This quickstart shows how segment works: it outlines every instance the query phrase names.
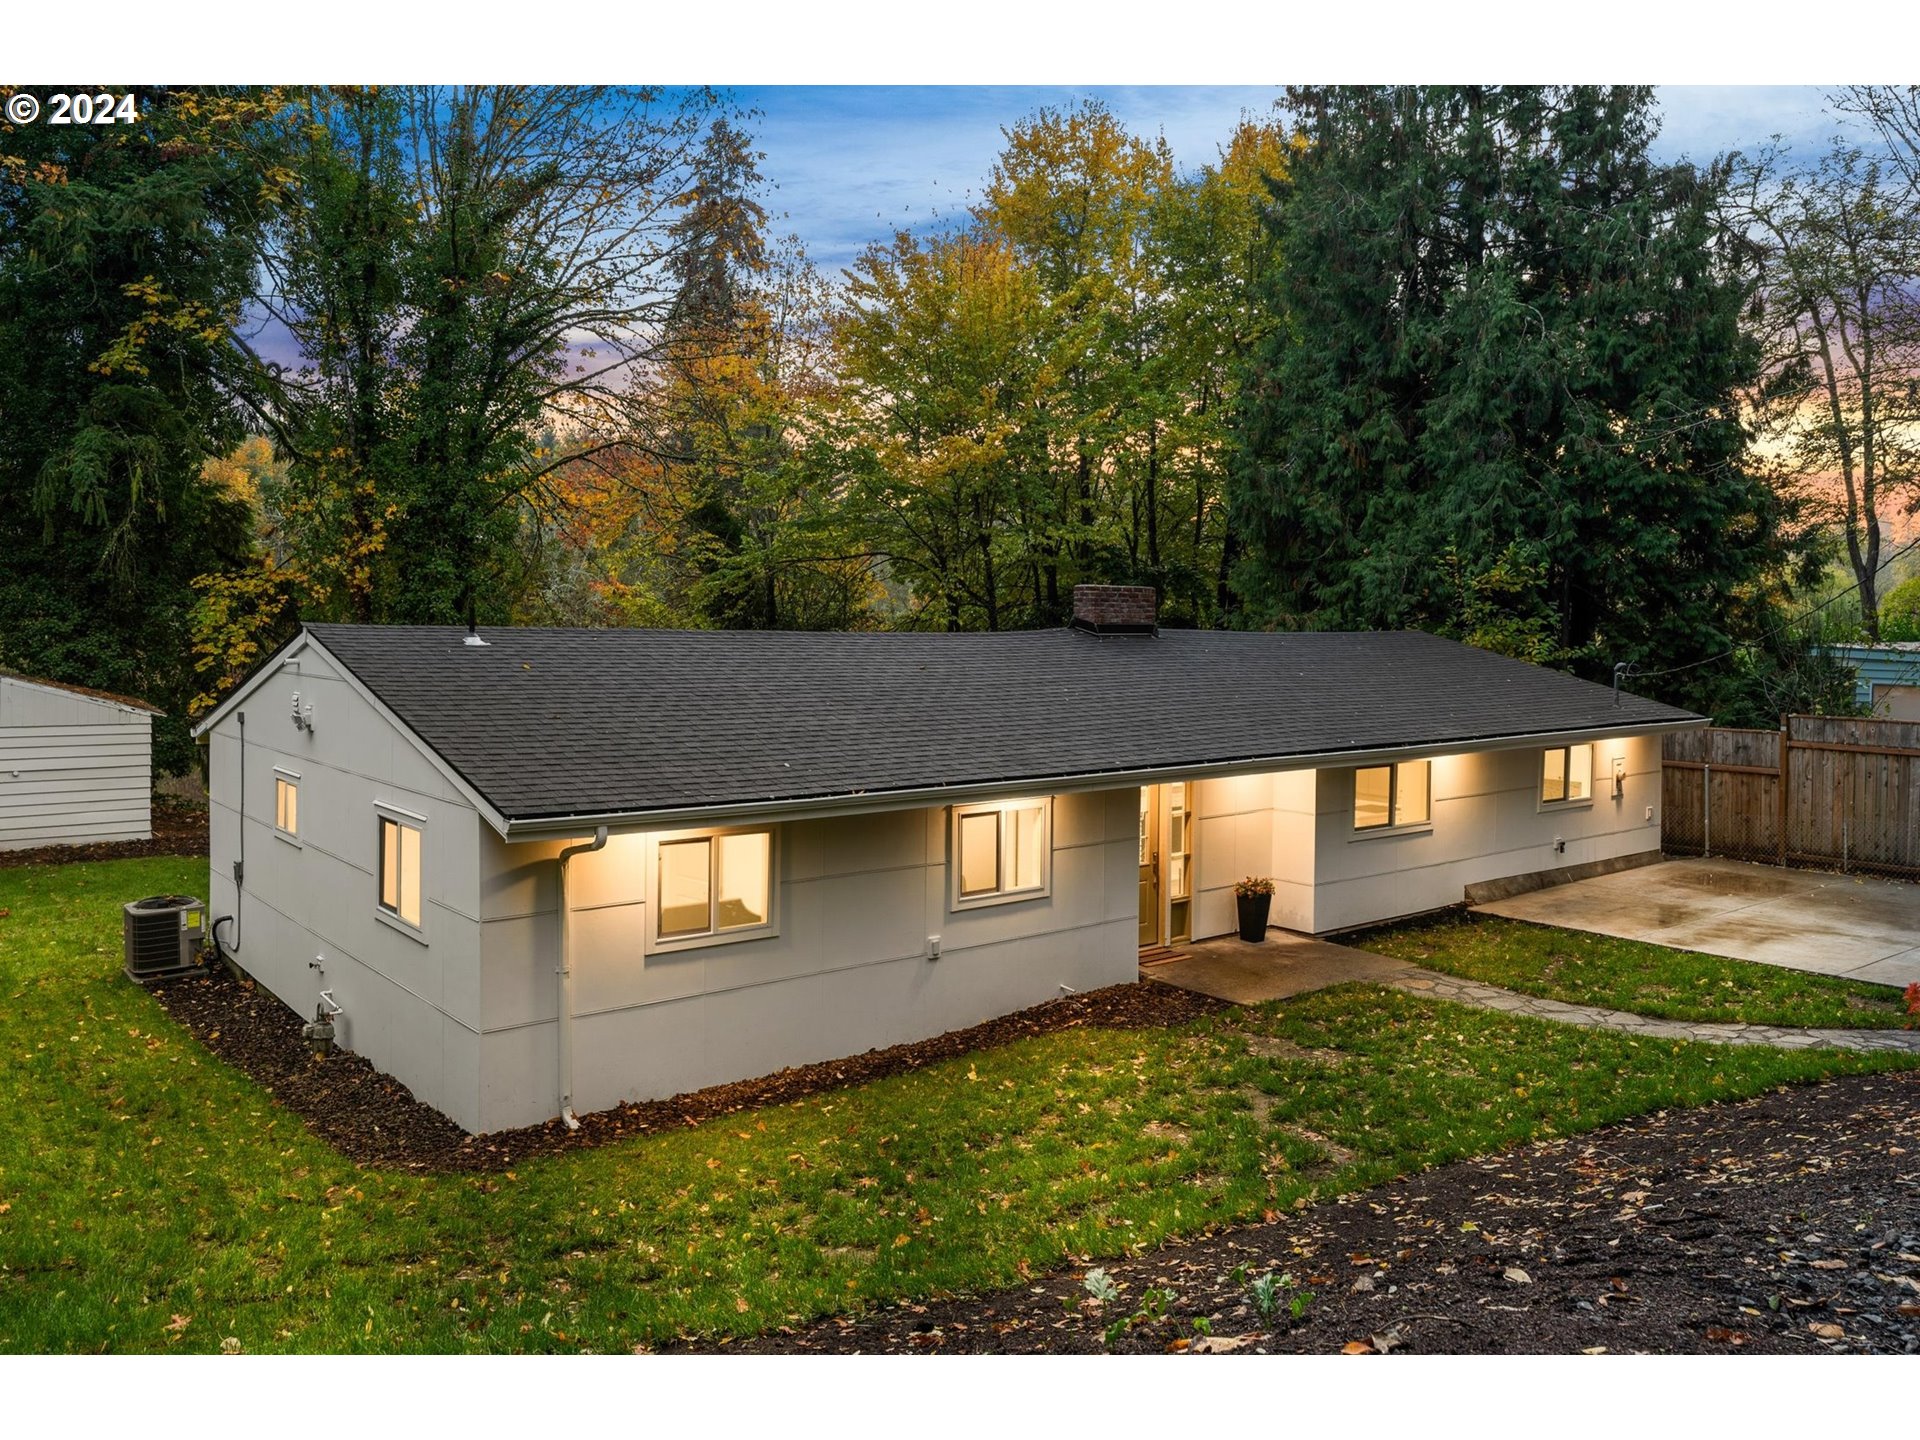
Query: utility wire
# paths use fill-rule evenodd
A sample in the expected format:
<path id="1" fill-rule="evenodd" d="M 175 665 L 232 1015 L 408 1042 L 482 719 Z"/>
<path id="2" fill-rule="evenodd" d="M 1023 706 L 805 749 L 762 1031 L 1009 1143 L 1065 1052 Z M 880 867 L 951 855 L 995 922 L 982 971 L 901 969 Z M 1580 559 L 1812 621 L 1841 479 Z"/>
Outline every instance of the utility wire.
<path id="1" fill-rule="evenodd" d="M 1657 678 L 1684 672 L 1722 660 L 1776 637 L 1788 629 L 1859 590 L 1863 582 L 1856 582 L 1796 616 L 1789 618 L 1757 640 L 1739 643 L 1715 655 L 1682 665 L 1655 671 L 1640 671 L 1630 662 L 1625 662 L 1626 668 L 1621 673 L 1624 678 Z M 1916 538 L 1881 560 L 1880 568 L 1884 568 L 1906 554 L 1920 547 L 1920 538 Z"/>

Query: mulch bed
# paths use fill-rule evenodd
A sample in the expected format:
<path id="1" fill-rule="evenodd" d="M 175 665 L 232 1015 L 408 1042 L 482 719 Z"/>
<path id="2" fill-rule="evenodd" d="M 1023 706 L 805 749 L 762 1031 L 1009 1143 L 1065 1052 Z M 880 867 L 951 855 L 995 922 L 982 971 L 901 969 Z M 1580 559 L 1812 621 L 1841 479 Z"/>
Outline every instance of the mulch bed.
<path id="1" fill-rule="evenodd" d="M 0 851 L 0 868 L 165 856 L 191 857 L 208 855 L 208 811 L 203 807 L 172 805 L 156 802 L 152 808 L 152 837 L 146 840 L 48 846 L 26 849 Z"/>
<path id="2" fill-rule="evenodd" d="M 301 1036 L 303 1019 L 264 988 L 213 966 L 204 977 L 190 976 L 155 986 L 152 993 L 166 1011 L 214 1054 L 248 1074 L 350 1160 L 363 1164 L 423 1171 L 465 1172 L 502 1170 L 537 1156 L 592 1147 L 644 1133 L 691 1125 L 745 1109 L 777 1104 L 919 1068 L 929 1063 L 1029 1037 L 1082 1027 L 1141 1028 L 1172 1026 L 1228 1008 L 1224 1003 L 1158 983 L 1119 985 L 1068 996 L 940 1036 L 654 1101 L 633 1103 L 582 1116 L 580 1130 L 570 1131 L 559 1121 L 473 1137 L 359 1056 L 341 1050 L 317 1060 Z"/>
<path id="3" fill-rule="evenodd" d="M 1014 1291 L 890 1308 L 723 1347 L 764 1352 L 1097 1352 L 1114 1320 L 1137 1313 L 1150 1288 L 1168 1293 L 1163 1317 L 1133 1324 L 1111 1344 L 1119 1352 L 1361 1353 L 1826 1352 L 1920 1353 L 1920 1071 L 1832 1079 L 1739 1103 L 1668 1112 L 1479 1161 L 1461 1162 L 1259 1224 L 1173 1245 L 1103 1267 L 1123 1289 L 1115 1301 L 1090 1304 L 1083 1266 L 1056 1271 Z M 1314 1295 L 1303 1318 L 1268 1332 L 1251 1304 L 1245 1277 L 1285 1270 Z M 1197 1340 L 1194 1318 L 1207 1317 L 1213 1335 Z"/>

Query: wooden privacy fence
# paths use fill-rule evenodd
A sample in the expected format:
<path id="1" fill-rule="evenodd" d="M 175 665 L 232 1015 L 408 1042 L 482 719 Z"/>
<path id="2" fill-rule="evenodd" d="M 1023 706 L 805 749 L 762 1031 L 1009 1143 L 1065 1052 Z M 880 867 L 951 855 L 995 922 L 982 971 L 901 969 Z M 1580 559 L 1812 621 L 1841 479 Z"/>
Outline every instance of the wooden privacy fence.
<path id="1" fill-rule="evenodd" d="M 1813 716 L 1789 716 L 1778 731 L 1710 728 L 1667 735 L 1663 751 L 1662 844 L 1669 854 L 1713 856 L 1920 877 L 1920 723 Z"/>

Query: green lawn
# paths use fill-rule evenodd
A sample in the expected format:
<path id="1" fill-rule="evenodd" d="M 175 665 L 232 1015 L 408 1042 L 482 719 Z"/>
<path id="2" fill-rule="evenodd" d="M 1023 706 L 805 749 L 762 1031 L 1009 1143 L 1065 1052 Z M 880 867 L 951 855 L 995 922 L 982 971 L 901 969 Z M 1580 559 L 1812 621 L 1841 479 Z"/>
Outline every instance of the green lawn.
<path id="1" fill-rule="evenodd" d="M 1353 936 L 1355 946 L 1461 977 L 1564 1002 L 1608 1007 L 1682 1021 L 1715 1021 L 1825 1028 L 1896 1028 L 1905 1023 L 1906 1011 L 1896 989 L 1526 922 L 1454 913 Z"/>
<path id="2" fill-rule="evenodd" d="M 888 1298 L 1009 1284 L 1070 1257 L 1110 1255 L 1456 1158 L 1661 1107 L 1752 1094 L 1777 1084 L 1899 1063 L 1865 1057 L 1662 1044 L 1502 1016 L 1358 986 L 1158 1033 L 1074 1032 L 1033 1039 L 869 1085 L 486 1176 L 425 1176 L 356 1169 L 244 1077 L 207 1055 L 118 971 L 119 902 L 145 893 L 205 890 L 205 862 L 148 860 L 0 872 L 0 1350 L 51 1351 L 619 1350 L 689 1334 L 721 1338 Z"/>

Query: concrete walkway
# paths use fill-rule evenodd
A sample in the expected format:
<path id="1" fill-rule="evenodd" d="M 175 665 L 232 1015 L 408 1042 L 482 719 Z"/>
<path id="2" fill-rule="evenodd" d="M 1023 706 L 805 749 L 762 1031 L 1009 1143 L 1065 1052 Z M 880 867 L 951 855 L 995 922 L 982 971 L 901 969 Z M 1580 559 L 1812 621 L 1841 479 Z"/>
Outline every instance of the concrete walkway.
<path id="1" fill-rule="evenodd" d="M 1721 860 L 1682 859 L 1618 872 L 1478 905 L 1475 912 L 1587 931 L 1781 967 L 1901 987 L 1920 981 L 1920 884 Z"/>
<path id="2" fill-rule="evenodd" d="M 1142 977 L 1237 1004 L 1257 1004 L 1353 981 L 1385 981 L 1416 968 L 1406 962 L 1287 931 L 1270 930 L 1264 943 L 1249 943 L 1232 936 L 1179 945 L 1187 958 L 1143 968 Z"/>
<path id="3" fill-rule="evenodd" d="M 1904 1030 L 1855 1030 L 1796 1028 L 1729 1023 L 1677 1021 L 1535 997 L 1417 967 L 1408 967 L 1410 973 L 1394 976 L 1385 982 L 1401 990 L 1512 1014 L 1520 1014 L 1586 1028 L 1602 1028 L 1658 1038 L 1738 1045 L 1762 1045 L 1786 1049 L 1826 1047 L 1854 1051 L 1895 1051 L 1920 1054 L 1920 1032 Z"/>
<path id="4" fill-rule="evenodd" d="M 1856 1051 L 1895 1051 L 1920 1054 L 1920 1032 L 1903 1030 L 1835 1030 L 1665 1020 L 1628 1012 L 1550 1000 L 1440 973 L 1398 959 L 1274 929 L 1263 944 L 1252 944 L 1229 937 L 1182 946 L 1188 957 L 1143 969 L 1143 978 L 1239 1004 L 1257 1004 L 1350 982 L 1367 981 L 1480 1008 L 1589 1028 L 1602 1028 L 1654 1038 L 1794 1049 L 1825 1047 Z"/>

